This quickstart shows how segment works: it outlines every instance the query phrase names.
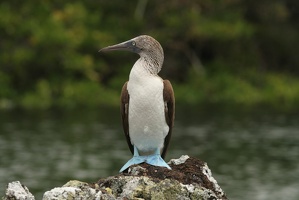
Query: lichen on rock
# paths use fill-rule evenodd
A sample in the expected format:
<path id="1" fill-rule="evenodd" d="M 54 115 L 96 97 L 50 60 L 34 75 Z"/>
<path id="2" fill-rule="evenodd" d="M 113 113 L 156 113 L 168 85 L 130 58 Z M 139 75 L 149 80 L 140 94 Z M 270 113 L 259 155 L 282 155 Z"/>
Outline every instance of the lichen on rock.
<path id="1" fill-rule="evenodd" d="M 43 196 L 43 200 L 65 200 L 82 199 L 91 200 L 96 199 L 95 197 L 99 191 L 96 191 L 96 189 L 90 187 L 88 183 L 81 182 L 76 180 L 73 180 L 66 183 L 66 184 L 61 187 L 57 187 L 49 191 L 45 192 Z"/>
<path id="2" fill-rule="evenodd" d="M 191 158 L 188 156 L 183 156 L 178 159 L 172 159 L 169 164 L 172 170 L 166 168 L 149 165 L 145 163 L 138 165 L 134 165 L 119 175 L 98 180 L 97 184 L 99 188 L 108 188 L 111 190 L 111 194 L 117 199 L 204 199 L 216 199 L 223 200 L 227 198 L 215 179 L 212 176 L 211 172 L 206 163 L 195 158 Z"/>
<path id="3" fill-rule="evenodd" d="M 23 185 L 18 181 L 15 181 L 8 184 L 6 189 L 5 196 L 1 199 L 4 200 L 35 200 L 34 196 L 30 193 L 27 187 Z"/>

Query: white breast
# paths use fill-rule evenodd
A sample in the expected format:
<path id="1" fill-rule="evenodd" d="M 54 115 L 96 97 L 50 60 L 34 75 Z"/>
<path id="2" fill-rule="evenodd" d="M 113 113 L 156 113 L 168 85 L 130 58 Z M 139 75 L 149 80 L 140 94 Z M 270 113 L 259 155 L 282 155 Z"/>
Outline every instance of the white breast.
<path id="1" fill-rule="evenodd" d="M 157 148 L 161 149 L 163 146 L 164 140 L 167 134 L 168 134 L 169 128 L 165 120 L 164 106 L 163 93 L 163 80 L 159 76 L 150 74 L 145 68 L 141 66 L 139 62 L 136 62 L 131 71 L 129 80 L 128 85 L 128 91 L 130 96 L 129 105 L 129 132 L 132 144 L 136 146 L 139 151 L 140 155 L 143 155 L 151 153 Z"/>

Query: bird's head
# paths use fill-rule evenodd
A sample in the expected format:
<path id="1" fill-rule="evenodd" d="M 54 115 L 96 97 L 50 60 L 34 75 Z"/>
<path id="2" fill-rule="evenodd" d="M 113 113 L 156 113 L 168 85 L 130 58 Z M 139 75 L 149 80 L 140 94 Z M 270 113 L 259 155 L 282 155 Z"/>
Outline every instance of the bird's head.
<path id="1" fill-rule="evenodd" d="M 98 52 L 104 52 L 118 50 L 123 50 L 132 52 L 136 53 L 140 55 L 141 59 L 143 59 L 151 65 L 153 64 L 158 66 L 158 70 L 159 72 L 161 68 L 164 60 L 164 56 L 163 49 L 158 41 L 153 38 L 153 37 L 146 35 L 141 35 L 130 40 L 114 45 L 103 48 Z"/>

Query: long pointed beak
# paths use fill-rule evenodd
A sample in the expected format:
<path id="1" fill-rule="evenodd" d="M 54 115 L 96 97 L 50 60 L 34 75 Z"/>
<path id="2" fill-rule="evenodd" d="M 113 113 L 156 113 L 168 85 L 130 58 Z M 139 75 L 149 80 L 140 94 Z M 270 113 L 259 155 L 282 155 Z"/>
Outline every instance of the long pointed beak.
<path id="1" fill-rule="evenodd" d="M 124 42 L 114 45 L 103 48 L 98 51 L 100 52 L 105 52 L 119 50 L 133 51 L 132 44 L 131 46 L 131 41 L 128 41 Z"/>

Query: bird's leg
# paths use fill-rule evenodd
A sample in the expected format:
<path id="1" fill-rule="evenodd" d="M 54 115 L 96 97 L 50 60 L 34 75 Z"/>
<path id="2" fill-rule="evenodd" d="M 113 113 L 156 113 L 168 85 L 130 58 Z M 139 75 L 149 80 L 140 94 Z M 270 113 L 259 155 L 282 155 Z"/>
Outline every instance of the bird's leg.
<path id="1" fill-rule="evenodd" d="M 139 153 L 137 148 L 134 144 L 134 155 L 132 156 L 137 157 L 139 156 Z"/>
<path id="2" fill-rule="evenodd" d="M 122 172 L 126 169 L 132 165 L 137 164 L 139 164 L 145 162 L 146 158 L 144 156 L 140 156 L 138 150 L 134 144 L 134 153 L 133 158 L 130 159 L 120 170 L 120 172 Z"/>

